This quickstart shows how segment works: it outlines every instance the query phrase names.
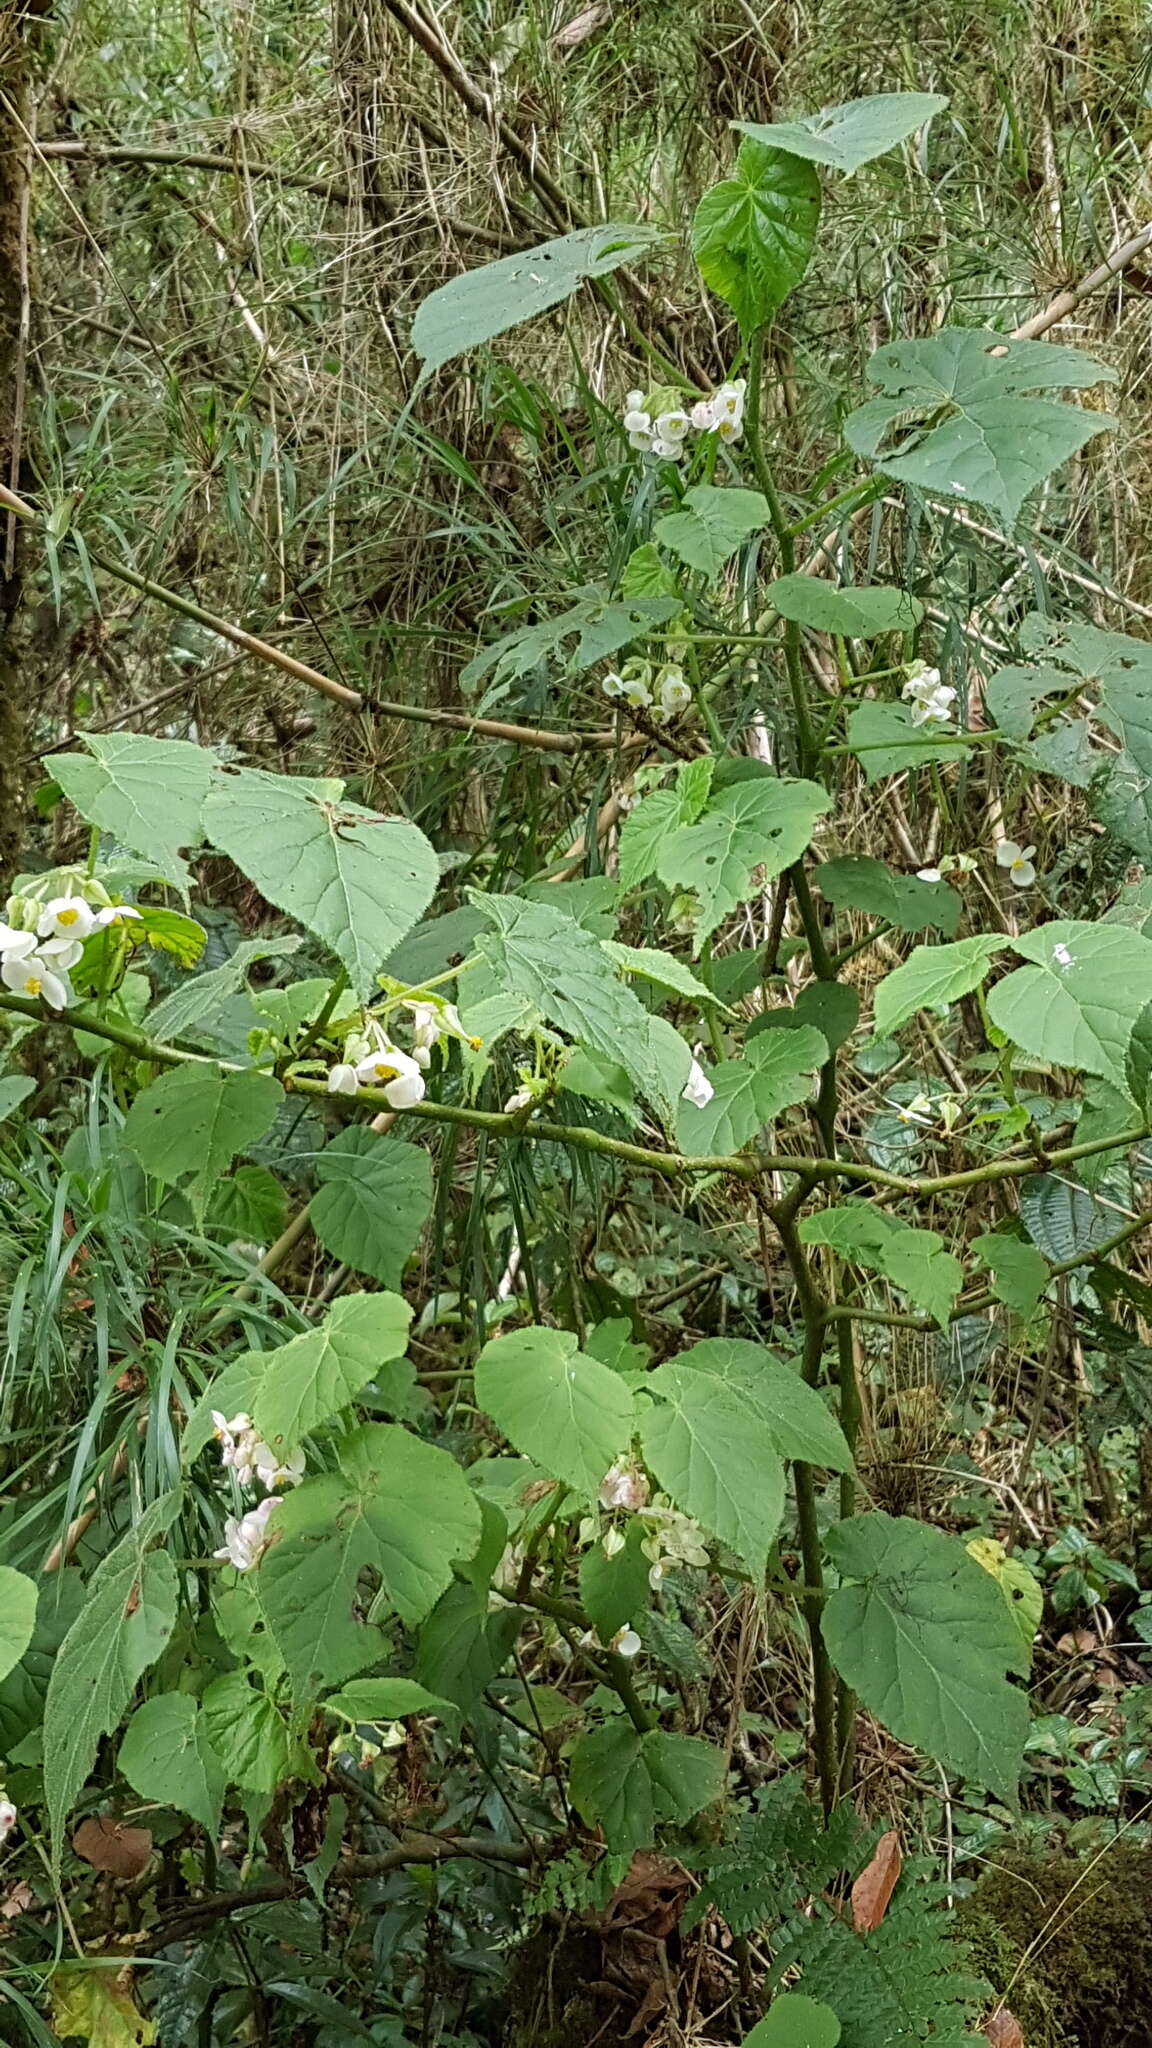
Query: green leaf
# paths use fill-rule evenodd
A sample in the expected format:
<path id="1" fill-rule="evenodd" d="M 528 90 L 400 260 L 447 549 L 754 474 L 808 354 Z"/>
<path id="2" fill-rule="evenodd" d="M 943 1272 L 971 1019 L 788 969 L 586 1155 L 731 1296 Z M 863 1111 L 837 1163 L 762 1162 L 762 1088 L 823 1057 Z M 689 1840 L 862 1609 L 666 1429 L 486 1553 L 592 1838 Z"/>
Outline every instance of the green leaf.
<path id="1" fill-rule="evenodd" d="M 1027 395 L 1038 390 L 1085 388 L 1116 379 L 1116 373 L 1073 349 L 1044 342 L 1013 340 L 992 330 L 945 328 L 926 340 L 889 344 L 877 351 L 867 367 L 868 380 L 886 393 L 850 414 L 843 429 L 850 447 L 885 473 L 956 502 L 976 502 L 1013 524 L 1028 494 L 1090 439 L 1117 424 L 1109 415 Z M 892 447 L 881 446 L 893 428 L 899 437 Z M 912 414 L 921 415 L 918 427 L 909 422 Z"/>
<path id="2" fill-rule="evenodd" d="M 74 1006 L 74 1014 L 95 1020 L 106 1019 L 115 1024 L 139 1027 L 152 997 L 151 983 L 146 975 L 129 970 L 113 993 L 99 1002 L 88 1002 Z M 85 1057 L 96 1059 L 109 1050 L 109 1042 L 98 1033 L 77 1029 L 72 1032 L 77 1048 Z"/>
<path id="3" fill-rule="evenodd" d="M 566 1331 L 537 1327 L 515 1331 L 488 1341 L 476 1362 L 474 1379 L 477 1402 L 519 1452 L 536 1460 L 544 1470 L 585 1497 L 594 1499 L 607 1470 L 629 1443 L 635 1424 L 633 1397 L 623 1379 L 609 1367 L 579 1350 L 577 1337 Z"/>
<path id="4" fill-rule="evenodd" d="M 452 1727 L 459 1723 L 459 1710 L 454 1702 L 436 1695 L 414 1680 L 401 1677 L 354 1679 L 322 1702 L 324 1711 L 342 1715 L 353 1723 L 380 1723 L 402 1719 L 412 1714 L 431 1715 L 447 1720 Z"/>
<path id="5" fill-rule="evenodd" d="M 655 1820 L 653 1788 L 644 1753 L 643 1738 L 626 1718 L 620 1715 L 581 1735 L 571 1755 L 569 1793 L 573 1805 L 590 1826 L 601 1825 L 609 1851 L 625 1856 L 652 1843 Z"/>
<path id="6" fill-rule="evenodd" d="M 837 2048 L 841 2040 L 841 2028 L 839 2020 L 830 2008 L 801 1994 L 785 1993 L 776 1996 L 766 2017 L 745 2038 L 741 2048 Z"/>
<path id="7" fill-rule="evenodd" d="M 140 1675 L 159 1657 L 171 1635 L 176 1612 L 177 1574 L 169 1553 L 148 1547 L 170 1529 L 180 1508 L 181 1493 L 172 1490 L 143 1512 L 125 1537 L 102 1559 L 92 1576 L 84 1605 L 63 1641 L 49 1681 L 44 1714 L 45 1788 L 54 1844 L 54 1857 L 59 1858 L 61 1828 L 95 1761 L 101 1736 L 115 1732 Z"/>
<path id="8" fill-rule="evenodd" d="M 255 1690 L 243 1672 L 235 1671 L 214 1680 L 204 1692 L 202 1707 L 208 1740 L 227 1777 L 228 1782 L 253 1795 L 272 1796 L 289 1774 L 293 1748 L 284 1719 L 266 1693 Z"/>
<path id="9" fill-rule="evenodd" d="M 852 1456 L 840 1428 L 816 1390 L 805 1383 L 796 1369 L 782 1363 L 767 1348 L 743 1339 L 704 1339 L 674 1360 L 676 1367 L 722 1382 L 766 1428 L 775 1449 L 782 1458 L 805 1461 L 840 1473 L 853 1470 Z"/>
<path id="10" fill-rule="evenodd" d="M 359 1273 L 365 1274 L 388 1287 L 399 1288 L 407 1261 L 418 1242 L 432 1203 L 432 1170 L 429 1154 L 423 1148 L 375 1133 L 366 1125 L 353 1125 L 332 1140 L 317 1160 L 318 1188 L 310 1203 L 309 1218 L 316 1235 L 329 1252 Z"/>
<path id="11" fill-rule="evenodd" d="M 926 93 L 906 92 L 870 95 L 827 108 L 795 121 L 765 124 L 734 122 L 732 127 L 766 145 L 832 168 L 846 177 L 897 146 L 950 104 L 947 97 Z"/>
<path id="12" fill-rule="evenodd" d="M 586 279 L 607 276 L 623 264 L 636 261 L 663 239 L 660 231 L 648 225 L 608 223 L 583 228 L 459 275 L 430 293 L 418 307 L 411 331 L 411 344 L 421 359 L 420 383 L 445 364 L 567 300 Z"/>
<path id="13" fill-rule="evenodd" d="M 723 1797 L 728 1774 L 723 1752 L 707 1741 L 655 1728 L 643 1737 L 644 1760 L 652 1783 L 656 1821 L 684 1823 Z"/>
<path id="14" fill-rule="evenodd" d="M 765 1572 L 769 1548 L 779 1529 L 784 1507 L 784 1465 L 776 1450 L 774 1434 L 760 1415 L 750 1412 L 742 1392 L 719 1374 L 695 1370 L 679 1359 L 661 1366 L 645 1380 L 645 1390 L 661 1398 L 641 1416 L 640 1434 L 645 1460 L 660 1485 L 673 1502 L 742 1558 L 758 1578 Z"/>
<path id="15" fill-rule="evenodd" d="M 657 857 L 658 878 L 670 889 L 692 888 L 700 899 L 701 915 L 696 937 L 696 953 L 724 918 L 802 855 L 809 843 L 816 820 L 830 808 L 830 798 L 822 788 L 809 781 L 770 776 L 739 781 L 713 796 L 698 822 L 680 826 L 662 841 Z"/>
<path id="16" fill-rule="evenodd" d="M 490 1613 L 487 1586 L 457 1580 L 443 1595 L 420 1630 L 417 1667 L 421 1679 L 436 1693 L 447 1697 L 467 1716 L 506 1660 L 522 1619 L 514 1609 Z"/>
<path id="17" fill-rule="evenodd" d="M 649 1016 L 634 993 L 617 978 L 615 964 L 600 941 L 564 913 L 513 895 L 478 897 L 479 906 L 495 930 L 484 934 L 476 946 L 498 985 L 526 999 L 549 1022 L 607 1060 L 623 1065 L 638 1089 L 661 1112 L 670 1111 L 666 1086 L 653 1045 Z"/>
<path id="18" fill-rule="evenodd" d="M 859 760 L 869 786 L 888 777 L 932 762 L 945 763 L 959 760 L 973 751 L 966 742 L 923 725 L 918 727 L 913 724 L 910 707 L 902 703 L 867 701 L 849 712 L 847 723 L 847 743 Z"/>
<path id="19" fill-rule="evenodd" d="M 281 1184 L 267 1168 L 252 1164 L 239 1167 L 232 1176 L 219 1183 L 209 1207 L 208 1218 L 210 1227 L 229 1236 L 258 1244 L 273 1244 L 287 1223 L 287 1197 Z"/>
<path id="20" fill-rule="evenodd" d="M 206 948 L 207 934 L 203 926 L 192 918 L 167 908 L 144 905 L 139 909 L 139 917 L 128 928 L 130 938 L 141 934 L 152 950 L 168 954 L 189 971 L 198 964 Z"/>
<path id="21" fill-rule="evenodd" d="M 694 975 L 686 964 L 675 956 L 649 948 L 638 948 L 612 940 L 604 940 L 604 949 L 609 958 L 628 974 L 693 1002 L 706 1009 L 719 1009 L 731 1014 L 710 989 Z"/>
<path id="22" fill-rule="evenodd" d="M 1020 1214 L 1031 1239 L 1045 1259 L 1056 1265 L 1087 1258 L 1114 1235 L 1118 1227 L 1116 1212 L 1105 1207 L 1087 1190 L 1057 1175 L 1030 1175 L 1020 1183 Z"/>
<path id="23" fill-rule="evenodd" d="M 656 873 L 659 856 L 666 843 L 683 824 L 694 821 L 686 818 L 680 792 L 674 788 L 662 788 L 649 793 L 626 815 L 620 837 L 617 872 L 622 893 L 626 893 Z"/>
<path id="24" fill-rule="evenodd" d="M 767 322 L 805 274 L 815 243 L 821 200 L 820 181 L 812 168 L 785 152 L 747 138 L 741 143 L 732 177 L 713 186 L 699 201 L 692 227 L 692 251 L 704 282 L 732 308 L 746 336 Z"/>
<path id="25" fill-rule="evenodd" d="M 993 1539 L 973 1538 L 966 1545 L 969 1554 L 996 1581 L 1014 1624 L 1020 1633 L 1029 1663 L 1035 1638 L 1042 1621 L 1044 1602 L 1043 1586 L 1028 1566 L 1019 1559 L 1007 1554 L 1003 1545 Z"/>
<path id="26" fill-rule="evenodd" d="M 831 1051 L 837 1050 L 851 1038 L 859 1023 L 860 999 L 857 989 L 851 983 L 815 982 L 802 989 L 791 1011 L 763 1012 L 752 1023 L 763 1029 L 813 1027 L 821 1034 Z M 759 1029 L 754 1033 L 750 1024 L 749 1035 L 759 1035 Z M 794 1019 L 795 1023 L 785 1024 L 785 1019 Z"/>
<path id="27" fill-rule="evenodd" d="M 833 1664 L 866 1706 L 898 1739 L 921 1749 L 954 1773 L 1013 1804 L 1029 1717 L 1026 1695 L 1009 1684 L 1004 1673 L 1027 1671 L 1021 1637 L 996 1585 L 956 1539 L 923 1523 L 873 1512 L 836 1525 L 826 1538 L 827 1552 L 843 1581 L 824 1605 L 824 1638 Z"/>
<path id="28" fill-rule="evenodd" d="M 86 1592 L 79 1571 L 69 1570 L 49 1576 L 42 1587 L 34 1633 L 20 1660 L 0 1683 L 0 1760 L 10 1755 L 23 1739 L 41 1726 L 46 1693 L 61 1645 L 84 1602 Z"/>
<path id="29" fill-rule="evenodd" d="M 676 616 L 683 606 L 680 597 L 638 596 L 623 602 L 611 601 L 596 592 L 581 599 L 561 615 L 516 629 L 484 649 L 461 670 L 459 681 L 466 692 L 472 690 L 491 671 L 495 682 L 516 680 L 532 671 L 549 656 L 562 654 L 564 641 L 579 634 L 574 652 L 563 659 L 569 672 L 575 674 L 613 655 L 637 639 L 644 638 Z"/>
<path id="30" fill-rule="evenodd" d="M 35 1090 L 37 1084 L 32 1077 L 21 1075 L 8 1075 L 0 1077 L 0 1121 L 6 1120 Z"/>
<path id="31" fill-rule="evenodd" d="M 933 946 L 917 946 L 904 963 L 878 983 L 874 997 L 874 1030 L 877 1038 L 889 1037 L 922 1008 L 943 1009 L 982 984 L 987 975 L 991 958 L 1014 942 L 999 934 L 982 933 L 953 943 Z"/>
<path id="32" fill-rule="evenodd" d="M 228 856 L 269 902 L 304 926 L 343 962 L 355 994 L 363 1000 L 373 993 L 382 963 L 423 914 L 440 880 L 436 854 L 422 833 L 406 818 L 380 816 L 343 798 L 341 783 L 322 784 L 244 769 L 219 777 L 204 809 L 204 827 L 213 844 Z"/>
<path id="33" fill-rule="evenodd" d="M 35 1583 L 23 1573 L 6 1566 L 0 1566 L 0 1681 L 6 1678 L 23 1657 L 35 1633 L 38 1595 Z"/>
<path id="34" fill-rule="evenodd" d="M 986 1233 L 974 1240 L 972 1248 L 981 1265 L 992 1274 L 991 1292 L 1022 1318 L 1030 1318 L 1047 1289 L 1051 1276 L 1047 1262 L 1035 1248 L 1018 1238 L 996 1233 Z"/>
<path id="35" fill-rule="evenodd" d="M 871 639 L 890 632 L 906 633 L 914 629 L 925 615 L 921 600 L 897 588 L 886 586 L 836 586 L 820 578 L 797 571 L 769 583 L 764 593 L 769 604 L 784 618 L 814 630 L 849 638 Z"/>
<path id="36" fill-rule="evenodd" d="M 1008 974 L 989 992 L 988 1011 L 993 1023 L 1024 1052 L 1045 1062 L 1101 1076 L 1126 1091 L 1126 1059 L 1133 1031 L 1144 1007 L 1152 1000 L 1152 941 L 1122 926 L 1056 919 L 1010 942 L 1032 964 Z"/>
<path id="37" fill-rule="evenodd" d="M 1031 733 L 1036 707 L 1047 694 L 1068 695 L 1073 680 L 1065 671 L 1052 667 L 1025 665 L 1008 665 L 996 672 L 986 683 L 984 693 L 988 714 L 998 729 L 1008 737 L 1019 740 L 1027 739 Z"/>
<path id="38" fill-rule="evenodd" d="M 655 527 L 656 538 L 679 557 L 689 568 L 701 572 L 710 582 L 748 536 L 763 529 L 769 523 L 769 504 L 760 492 L 743 488 L 701 485 L 688 489 L 682 502 L 684 508 L 659 519 Z"/>
<path id="39" fill-rule="evenodd" d="M 703 1109 L 684 1101 L 678 1106 L 676 1140 L 682 1152 L 697 1157 L 738 1152 L 788 1106 L 804 1101 L 812 1094 L 814 1077 L 828 1057 L 828 1046 L 821 1033 L 808 1026 L 793 1030 L 765 1030 L 748 1039 L 743 1059 L 724 1061 L 709 1074 L 715 1093 Z"/>
<path id="40" fill-rule="evenodd" d="M 155 1696 L 142 1704 L 130 1718 L 121 1741 L 118 1758 L 119 1771 L 142 1798 L 178 1808 L 199 1822 L 211 1839 L 216 1837 L 227 1779 L 225 1768 L 210 1743 L 205 1715 L 191 1694 L 176 1692 Z"/>
<path id="41" fill-rule="evenodd" d="M 621 578 L 621 595 L 626 599 L 645 596 L 680 597 L 675 575 L 664 564 L 654 543 L 648 542 L 634 549 L 628 559 Z"/>
<path id="42" fill-rule="evenodd" d="M 335 1685 L 384 1655 L 384 1636 L 365 1617 L 357 1592 L 361 1572 L 369 1568 L 379 1574 L 385 1598 L 408 1626 L 423 1620 L 452 1580 L 454 1564 L 474 1552 L 480 1535 L 480 1509 L 455 1458 L 393 1424 L 370 1424 L 341 1440 L 341 1471 L 306 1480 L 284 1497 L 269 1524 L 269 1543 L 254 1576 L 257 1597 L 281 1653 L 298 1701 L 311 1700 L 322 1685 Z"/>
<path id="43" fill-rule="evenodd" d="M 611 1556 L 607 1556 L 600 1541 L 594 1541 L 581 1561 L 580 1572 L 581 1603 L 602 1643 L 607 1644 L 621 1628 L 632 1623 L 650 1604 L 649 1561 L 641 1547 L 646 1532 L 638 1517 L 629 1518 L 625 1533 L 624 1547 Z"/>
<path id="44" fill-rule="evenodd" d="M 254 1425 L 265 1442 L 283 1457 L 296 1450 L 304 1437 L 347 1407 L 384 1365 L 406 1353 L 412 1310 L 396 1293 L 357 1294 L 340 1297 L 329 1311 L 323 1323 L 271 1351 L 257 1355 L 265 1361 L 265 1372 L 251 1409 Z"/>
<path id="45" fill-rule="evenodd" d="M 231 997 L 248 987 L 247 976 L 251 966 L 264 959 L 287 956 L 297 951 L 302 942 L 298 936 L 285 935 L 281 938 L 260 939 L 241 942 L 223 965 L 197 975 L 177 987 L 154 1008 L 149 1019 L 149 1029 L 155 1038 L 171 1041 L 196 1036 L 199 1027 L 212 1021 Z"/>
<path id="46" fill-rule="evenodd" d="M 89 755 L 67 754 L 52 756 L 52 773 L 80 815 L 131 851 L 154 863 L 167 880 L 187 896 L 189 871 L 180 849 L 199 845 L 203 837 L 202 811 L 217 764 L 211 753 L 187 742 L 155 739 L 140 734 L 82 734 Z"/>
<path id="47" fill-rule="evenodd" d="M 959 894 L 945 882 L 927 883 L 914 876 L 898 875 L 882 862 L 865 856 L 844 856 L 819 864 L 813 877 L 822 894 L 837 910 L 857 910 L 882 919 L 900 930 L 912 933 L 935 925 L 951 939 L 961 918 L 962 903 Z"/>
<path id="48" fill-rule="evenodd" d="M 250 1147 L 273 1126 L 283 1098 L 283 1089 L 272 1075 L 251 1070 L 228 1072 L 211 1065 L 197 1063 L 170 1069 L 136 1096 L 124 1124 L 123 1143 L 145 1170 L 167 1185 L 185 1187 L 198 1220 L 203 1218 L 210 1193 L 237 1155 Z"/>
<path id="49" fill-rule="evenodd" d="M 880 1270 L 906 1294 L 916 1308 L 933 1318 L 946 1329 L 952 1307 L 963 1283 L 963 1269 L 959 1261 L 946 1250 L 938 1234 L 930 1230 L 902 1227 L 884 1242 L 880 1256 Z"/>

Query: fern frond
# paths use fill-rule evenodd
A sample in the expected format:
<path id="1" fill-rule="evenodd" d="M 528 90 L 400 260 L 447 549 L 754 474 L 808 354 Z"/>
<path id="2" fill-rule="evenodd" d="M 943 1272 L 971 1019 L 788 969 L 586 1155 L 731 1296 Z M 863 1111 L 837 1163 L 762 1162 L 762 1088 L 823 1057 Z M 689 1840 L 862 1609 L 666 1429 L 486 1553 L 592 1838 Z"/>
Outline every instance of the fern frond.
<path id="1" fill-rule="evenodd" d="M 967 1946 L 953 1934 L 950 1917 L 942 1907 L 943 1886 L 922 1880 L 914 1869 L 906 1870 L 882 1924 L 872 1934 L 860 1934 L 829 1908 L 821 1907 L 814 1918 L 791 1917 L 774 1944 L 777 1974 L 799 1970 L 804 1994 L 825 2002 L 842 2023 L 841 2048 L 899 2048 L 930 2041 L 933 2048 L 978 2048 L 982 2040 L 969 2023 L 990 1997 L 989 1987 L 969 1971 Z"/>
<path id="2" fill-rule="evenodd" d="M 846 1872 L 853 1873 L 864 1863 L 872 1839 L 849 1802 L 841 1803 L 827 1825 L 795 1779 L 783 1779 L 761 1795 L 754 1812 L 743 1818 L 735 1841 L 710 1853 L 705 1884 L 690 1906 L 683 1924 L 687 1927 L 697 1922 L 713 1907 L 736 1936 L 791 1916 L 802 1899 L 822 1891 L 832 1880 Z"/>

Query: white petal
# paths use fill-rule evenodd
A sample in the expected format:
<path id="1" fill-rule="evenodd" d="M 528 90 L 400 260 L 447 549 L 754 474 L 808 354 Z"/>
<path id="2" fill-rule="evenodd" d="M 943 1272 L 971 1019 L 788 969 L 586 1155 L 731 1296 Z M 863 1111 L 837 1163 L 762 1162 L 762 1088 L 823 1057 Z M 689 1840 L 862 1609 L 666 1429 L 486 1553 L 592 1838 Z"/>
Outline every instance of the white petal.
<path id="1" fill-rule="evenodd" d="M 693 1058 L 685 1086 L 682 1091 L 682 1099 L 699 1108 L 704 1108 L 713 1097 L 715 1091 L 699 1062 Z"/>
<path id="2" fill-rule="evenodd" d="M 355 1095 L 359 1086 L 357 1068 L 347 1064 L 338 1064 L 330 1068 L 327 1079 L 327 1091 L 336 1094 Z"/>
<path id="3" fill-rule="evenodd" d="M 1005 868 L 1011 868 L 1014 862 L 1022 857 L 1022 850 L 1016 843 L 1009 840 L 1003 840 L 996 845 L 995 856 L 998 865 Z"/>
<path id="4" fill-rule="evenodd" d="M 917 871 L 917 878 L 927 883 L 938 883 L 942 880 L 941 869 L 933 867 L 927 867 Z"/>

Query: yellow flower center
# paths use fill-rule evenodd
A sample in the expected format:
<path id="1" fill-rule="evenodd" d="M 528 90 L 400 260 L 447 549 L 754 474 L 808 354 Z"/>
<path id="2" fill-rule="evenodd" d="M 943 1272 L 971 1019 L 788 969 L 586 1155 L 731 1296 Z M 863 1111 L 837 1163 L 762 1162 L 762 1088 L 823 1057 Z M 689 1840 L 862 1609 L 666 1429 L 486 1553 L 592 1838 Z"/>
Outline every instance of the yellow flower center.
<path id="1" fill-rule="evenodd" d="M 43 985 L 42 980 L 38 977 L 33 976 L 28 978 L 25 985 L 27 993 L 34 997 L 39 997 L 42 993 Z"/>
<path id="2" fill-rule="evenodd" d="M 78 919 L 78 911 L 74 909 L 61 910 L 57 915 L 57 923 L 63 926 L 70 926 L 76 923 Z"/>
<path id="3" fill-rule="evenodd" d="M 385 1081 L 399 1077 L 399 1069 L 385 1063 L 377 1063 L 374 1070 L 377 1081 Z"/>

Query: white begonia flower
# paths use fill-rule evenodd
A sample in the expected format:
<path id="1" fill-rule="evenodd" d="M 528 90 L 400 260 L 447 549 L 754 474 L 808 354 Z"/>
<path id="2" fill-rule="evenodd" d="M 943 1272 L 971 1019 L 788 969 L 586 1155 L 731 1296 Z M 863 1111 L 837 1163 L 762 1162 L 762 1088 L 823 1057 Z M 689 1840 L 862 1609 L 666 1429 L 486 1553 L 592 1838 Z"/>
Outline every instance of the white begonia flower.
<path id="1" fill-rule="evenodd" d="M 267 1492 L 272 1493 L 278 1486 L 297 1486 L 305 1476 L 306 1462 L 304 1452 L 298 1451 L 281 1460 L 262 1439 L 257 1439 L 253 1446 L 253 1462 L 256 1476 Z"/>
<path id="2" fill-rule="evenodd" d="M 0 1844 L 2 1844 L 15 1826 L 18 1819 L 18 1809 L 8 1798 L 0 1799 Z"/>
<path id="3" fill-rule="evenodd" d="M 667 718 L 677 715 L 692 703 L 692 692 L 680 668 L 670 664 L 662 670 L 657 680 L 660 715 Z"/>
<path id="4" fill-rule="evenodd" d="M 653 445 L 653 423 L 650 413 L 641 406 L 628 408 L 624 413 L 623 424 L 630 446 L 638 452 L 650 452 Z"/>
<path id="5" fill-rule="evenodd" d="M 352 1095 L 356 1094 L 359 1084 L 357 1067 L 344 1063 L 338 1063 L 329 1070 L 326 1086 L 328 1093 Z"/>
<path id="6" fill-rule="evenodd" d="M 610 672 L 602 681 L 601 687 L 604 694 L 613 699 L 623 699 L 633 708 L 646 708 L 652 704 L 651 691 L 646 680 L 640 675 L 626 677 L 614 672 Z"/>
<path id="7" fill-rule="evenodd" d="M 442 1015 L 438 1006 L 432 1003 L 416 1003 L 411 1006 L 413 1025 L 413 1042 L 415 1048 L 430 1051 L 437 1045 L 442 1035 Z"/>
<path id="8" fill-rule="evenodd" d="M 1064 969 L 1070 968 L 1075 964 L 1073 955 L 1067 945 L 1062 942 L 1057 942 L 1053 948 L 1052 957 L 1055 964 Z"/>
<path id="9" fill-rule="evenodd" d="M 83 943 L 97 927 L 97 917 L 83 897 L 66 895 L 52 899 L 44 906 L 37 923 L 37 933 L 41 939 L 73 941 Z"/>
<path id="10" fill-rule="evenodd" d="M 609 1559 L 621 1552 L 625 1546 L 626 1539 L 622 1530 L 615 1525 L 609 1525 L 605 1531 L 602 1541 L 602 1548 L 604 1556 Z"/>
<path id="11" fill-rule="evenodd" d="M 719 439 L 731 444 L 741 438 L 743 430 L 746 383 L 743 378 L 721 386 L 714 395 L 711 404 L 714 428 Z"/>
<path id="12" fill-rule="evenodd" d="M 598 1497 L 601 1507 L 607 1510 L 622 1508 L 635 1511 L 646 1507 L 650 1496 L 649 1482 L 645 1473 L 628 1459 L 618 1459 L 609 1469 L 600 1485 Z"/>
<path id="13" fill-rule="evenodd" d="M 683 442 L 691 429 L 691 420 L 689 414 L 680 408 L 673 408 L 659 415 L 655 422 L 655 432 L 666 443 L 679 444 Z"/>
<path id="14" fill-rule="evenodd" d="M 112 905 L 95 913 L 95 925 L 102 928 L 125 921 L 141 921 L 142 913 L 136 908 L 126 905 Z"/>
<path id="15" fill-rule="evenodd" d="M 37 937 L 35 933 L 0 923 L 0 956 L 25 957 L 37 948 Z"/>
<path id="16" fill-rule="evenodd" d="M 938 883 L 943 879 L 941 869 L 937 867 L 927 867 L 916 871 L 916 878 L 928 883 Z"/>
<path id="17" fill-rule="evenodd" d="M 526 1087 L 514 1092 L 506 1101 L 503 1106 L 503 1113 L 510 1115 L 515 1114 L 531 1105 L 534 1100 L 533 1092 Z"/>
<path id="18" fill-rule="evenodd" d="M 72 991 L 65 971 L 55 959 L 40 950 L 17 951 L 13 948 L 5 951 L 0 959 L 0 976 L 5 986 L 15 993 L 42 999 L 50 1008 L 61 1009 L 72 1001 Z"/>
<path id="19" fill-rule="evenodd" d="M 893 1103 L 899 1120 L 906 1125 L 930 1126 L 935 1120 L 935 1114 L 931 1100 L 924 1094 L 919 1094 L 906 1105 Z"/>
<path id="20" fill-rule="evenodd" d="M 911 705 L 911 719 L 914 726 L 948 723 L 953 715 L 951 708 L 957 697 L 956 689 L 942 684 L 939 671 L 916 662 L 909 671 L 901 692 L 902 698 Z"/>
<path id="21" fill-rule="evenodd" d="M 626 1625 L 613 1636 L 608 1648 L 619 1656 L 630 1659 L 636 1656 L 642 1648 L 641 1638 L 630 1625 Z"/>
<path id="22" fill-rule="evenodd" d="M 645 401 L 645 395 L 642 391 L 634 389 L 627 394 L 625 401 L 625 411 L 631 411 L 643 410 Z"/>
<path id="23" fill-rule="evenodd" d="M 1036 851 L 1035 845 L 1022 847 L 1010 840 L 1002 840 L 996 847 L 996 864 L 1006 870 L 1010 881 L 1016 888 L 1030 888 L 1036 881 L 1036 870 L 1032 858 Z"/>
<path id="24" fill-rule="evenodd" d="M 242 1486 L 250 1485 L 255 1472 L 255 1448 L 258 1442 L 251 1418 L 243 1412 L 228 1420 L 220 1411 L 212 1411 L 216 1439 L 221 1444 L 221 1463 L 224 1468 L 232 1470 Z"/>
<path id="25" fill-rule="evenodd" d="M 256 1562 L 267 1538 L 267 1522 L 280 1503 L 280 1496 L 272 1494 L 240 1519 L 230 1516 L 225 1519 L 225 1544 L 212 1554 L 216 1558 L 231 1563 L 239 1573 L 247 1572 Z"/>
<path id="26" fill-rule="evenodd" d="M 700 1109 L 706 1107 L 713 1097 L 715 1090 L 699 1062 L 693 1057 L 686 1082 L 682 1091 L 682 1099 Z"/>
<path id="27" fill-rule="evenodd" d="M 384 1041 L 357 1065 L 356 1071 L 359 1084 L 381 1087 L 388 1103 L 393 1109 L 402 1110 L 418 1104 L 426 1093 L 422 1070 L 416 1060 Z"/>

